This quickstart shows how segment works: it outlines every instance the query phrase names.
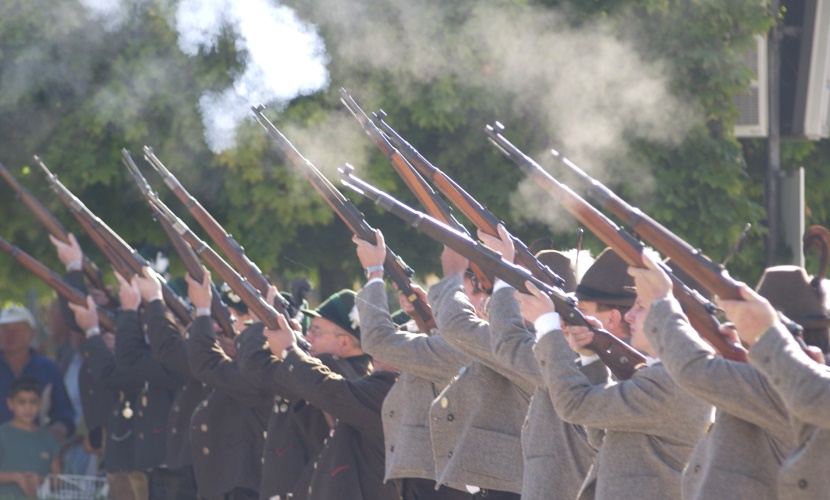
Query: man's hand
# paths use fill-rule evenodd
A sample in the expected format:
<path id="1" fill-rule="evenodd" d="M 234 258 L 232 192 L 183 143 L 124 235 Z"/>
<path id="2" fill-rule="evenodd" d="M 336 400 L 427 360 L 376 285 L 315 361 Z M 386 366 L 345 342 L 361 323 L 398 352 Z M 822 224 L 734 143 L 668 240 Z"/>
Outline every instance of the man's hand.
<path id="1" fill-rule="evenodd" d="M 594 334 L 592 330 L 586 326 L 567 325 L 563 330 L 566 339 L 571 349 L 578 354 L 585 356 L 593 356 L 595 352 L 585 347 L 592 342 L 594 338 Z M 600 329 L 604 327 L 598 319 L 590 316 L 586 316 L 586 320 L 594 327 Z"/>
<path id="2" fill-rule="evenodd" d="M 777 313 L 770 303 L 746 285 L 741 283 L 740 292 L 744 300 L 719 300 L 718 304 L 725 312 L 728 319 L 733 322 L 740 337 L 751 346 L 757 337 L 773 326 L 778 320 Z"/>
<path id="3" fill-rule="evenodd" d="M 442 269 L 444 277 L 455 275 L 463 275 L 469 265 L 468 259 L 455 252 L 455 251 L 445 246 L 441 256 Z"/>
<path id="4" fill-rule="evenodd" d="M 141 296 L 144 303 L 148 304 L 154 300 L 161 300 L 163 299 L 161 282 L 159 281 L 160 277 L 148 266 L 144 266 L 142 269 L 143 276 L 136 275 L 135 279 Z"/>
<path id="5" fill-rule="evenodd" d="M 71 303 L 68 304 L 74 314 L 76 323 L 82 330 L 87 331 L 92 328 L 99 327 L 99 322 L 96 304 L 91 296 L 86 296 L 86 306 L 81 306 Z"/>
<path id="6" fill-rule="evenodd" d="M 69 232 L 68 237 L 68 243 L 62 242 L 50 234 L 49 237 L 50 240 L 57 250 L 58 256 L 63 265 L 67 266 L 71 263 L 81 263 L 83 258 L 83 253 L 81 248 L 73 234 Z"/>
<path id="7" fill-rule="evenodd" d="M 642 252 L 641 257 L 645 268 L 628 267 L 628 272 L 635 280 L 636 292 L 642 303 L 650 306 L 654 301 L 667 298 L 671 295 L 672 289 L 672 282 L 669 276 L 646 254 Z"/>
<path id="8" fill-rule="evenodd" d="M 234 359 L 236 358 L 237 352 L 236 347 L 233 340 L 221 334 L 218 338 L 219 345 L 222 349 L 229 358 Z"/>
<path id="9" fill-rule="evenodd" d="M 211 276 L 209 271 L 203 267 L 204 276 L 202 281 L 198 282 L 191 277 L 189 273 L 184 276 L 188 286 L 188 297 L 195 308 L 200 309 L 209 309 L 211 306 L 212 295 L 211 284 Z"/>
<path id="10" fill-rule="evenodd" d="M 516 297 L 518 301 L 522 315 L 527 321 L 534 323 L 541 315 L 556 311 L 551 298 L 536 288 L 530 281 L 526 281 L 526 286 L 528 294 L 516 291 Z"/>
<path id="11" fill-rule="evenodd" d="M 281 359 L 283 351 L 295 344 L 295 334 L 291 329 L 284 315 L 278 314 L 279 330 L 270 330 L 265 328 L 263 332 L 268 341 L 270 350 L 274 356 L 276 356 Z"/>
<path id="12" fill-rule="evenodd" d="M 137 311 L 141 301 L 141 294 L 135 279 L 131 280 L 131 282 L 127 282 L 126 279 L 117 272 L 113 272 L 119 284 L 119 298 L 122 310 L 129 311 Z"/>
<path id="13" fill-rule="evenodd" d="M 413 303 L 401 292 L 399 292 L 398 297 L 400 308 L 407 314 L 411 316 L 415 310 Z M 422 288 L 417 285 L 413 283 L 411 286 L 413 292 L 416 297 L 416 300 L 420 300 L 424 304 L 428 303 L 427 298 L 427 294 Z"/>
<path id="14" fill-rule="evenodd" d="M 377 244 L 370 243 L 354 235 L 352 239 L 356 246 L 357 255 L 362 267 L 365 269 L 376 266 L 383 266 L 385 260 L 386 252 L 385 240 L 380 229 L 375 229 Z M 382 271 L 377 271 L 378 277 L 382 277 Z M 369 276 L 372 278 L 376 276 Z"/>
<path id="15" fill-rule="evenodd" d="M 484 245 L 501 254 L 504 260 L 511 263 L 514 263 L 515 257 L 515 247 L 512 239 L 502 224 L 499 224 L 497 228 L 499 237 L 491 236 L 478 229 L 478 237 L 484 244 Z"/>

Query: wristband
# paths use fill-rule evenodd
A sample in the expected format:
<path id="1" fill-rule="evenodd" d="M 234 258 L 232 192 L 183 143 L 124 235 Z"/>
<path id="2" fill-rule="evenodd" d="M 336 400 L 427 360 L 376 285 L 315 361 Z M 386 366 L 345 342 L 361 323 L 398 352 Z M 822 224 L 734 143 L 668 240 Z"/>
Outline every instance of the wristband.
<path id="1" fill-rule="evenodd" d="M 211 312 L 211 308 L 197 308 L 195 311 L 195 315 L 198 317 L 205 316 L 210 316 Z"/>
<path id="2" fill-rule="evenodd" d="M 100 328 L 97 326 L 95 326 L 90 328 L 85 331 L 85 335 L 87 338 L 92 337 L 98 335 L 100 335 Z"/>
<path id="3" fill-rule="evenodd" d="M 373 273 L 378 271 L 382 272 L 384 269 L 383 265 L 375 265 L 367 268 L 365 268 L 365 274 L 367 278 Z"/>
<path id="4" fill-rule="evenodd" d="M 68 272 L 71 271 L 81 270 L 82 268 L 82 261 L 80 260 L 75 260 L 68 262 L 66 265 L 66 269 Z"/>

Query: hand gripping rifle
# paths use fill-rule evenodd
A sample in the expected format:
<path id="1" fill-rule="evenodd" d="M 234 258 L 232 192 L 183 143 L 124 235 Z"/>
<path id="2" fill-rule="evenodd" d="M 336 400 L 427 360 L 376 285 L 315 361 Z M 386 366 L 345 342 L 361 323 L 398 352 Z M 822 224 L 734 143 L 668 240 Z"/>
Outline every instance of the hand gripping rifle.
<path id="1" fill-rule="evenodd" d="M 558 198 L 563 207 L 607 245 L 616 251 L 625 262 L 634 267 L 643 267 L 642 258 L 643 245 L 597 210 L 569 188 L 556 180 L 534 161 L 511 143 L 495 128 L 488 125 L 485 130 L 490 139 L 501 151 L 518 165 L 521 170 L 535 180 L 539 185 Z M 716 306 L 679 280 L 666 265 L 661 267 L 672 278 L 674 295 L 683 306 L 693 327 L 708 341 L 718 349 L 725 358 L 743 362 L 747 362 L 747 352 L 740 345 L 731 343 L 719 332 L 720 325 L 714 315 L 717 310 Z M 679 265 L 683 265 L 680 261 L 676 261 L 673 255 L 667 254 Z"/>
<path id="2" fill-rule="evenodd" d="M 263 114 L 265 107 L 261 105 L 252 108 L 257 119 L 276 143 L 283 155 L 301 172 L 337 215 L 355 235 L 368 242 L 377 244 L 375 230 L 366 222 L 362 213 L 304 157 L 296 149 L 288 140 Z M 429 333 L 434 332 L 436 327 L 429 304 L 419 299 L 412 289 L 411 277 L 414 273 L 401 258 L 394 254 L 387 245 L 384 269 L 398 288 L 415 308 L 411 315 L 422 332 Z"/>
<path id="3" fill-rule="evenodd" d="M 230 262 L 233 267 L 258 291 L 261 296 L 265 297 L 271 284 L 256 264 L 251 261 L 245 254 L 244 249 L 183 186 L 158 158 L 149 147 L 145 146 L 143 150 L 145 158 L 156 171 L 160 174 L 167 185 L 184 205 Z M 282 314 L 289 318 L 288 309 L 290 305 L 286 299 L 278 292 L 274 297 L 275 302 L 274 307 Z"/>
<path id="4" fill-rule="evenodd" d="M 451 178 L 432 164 L 418 152 L 415 148 L 401 137 L 385 120 L 385 113 L 381 111 L 379 118 L 380 126 L 388 139 L 401 153 L 417 171 L 424 176 L 468 218 L 478 229 L 489 235 L 498 237 L 497 225 L 504 223 L 476 200 Z M 539 262 L 522 241 L 511 235 L 515 250 L 515 259 L 516 263 L 527 269 L 538 279 L 552 286 L 560 288 L 564 285 L 564 280 L 546 265 Z"/>
<path id="5" fill-rule="evenodd" d="M 135 274 L 141 274 L 143 266 L 149 266 L 147 260 L 140 256 L 136 250 L 131 247 L 116 233 L 91 211 L 51 173 L 39 158 L 35 156 L 35 160 L 44 172 L 51 187 L 58 197 L 70 211 L 92 240 L 110 262 L 118 273 L 128 280 Z M 192 318 L 189 308 L 175 293 L 169 286 L 163 277 L 157 276 L 162 286 L 162 293 L 166 304 L 183 326 L 187 326 L 191 322 Z"/>
<path id="6" fill-rule="evenodd" d="M 275 300 L 274 307 L 265 300 L 265 296 L 261 294 L 242 276 L 238 273 L 206 243 L 202 240 L 163 203 L 156 197 L 148 199 L 154 206 L 154 210 L 168 221 L 171 226 L 240 298 L 269 330 L 279 330 L 278 314 L 282 314 L 287 320 L 292 319 L 287 310 L 278 310 L 280 302 Z M 304 350 L 308 351 L 308 342 L 298 333 L 294 331 L 296 341 Z"/>
<path id="7" fill-rule="evenodd" d="M 65 228 L 43 204 L 15 179 L 2 163 L 0 163 L 0 174 L 18 195 L 21 200 L 52 236 L 64 243 L 68 243 L 68 232 Z M 82 269 L 84 274 L 89 280 L 93 287 L 101 290 L 108 294 L 108 297 L 112 303 L 114 299 L 109 293 L 102 280 L 102 274 L 98 266 L 84 254 L 82 262 Z"/>
<path id="8" fill-rule="evenodd" d="M 63 298 L 69 302 L 83 307 L 87 307 L 86 297 L 83 293 L 67 283 L 56 273 L 18 247 L 13 245 L 4 239 L 0 237 L 0 249 L 11 256 L 24 267 L 52 288 Z M 97 305 L 98 318 L 101 327 L 108 331 L 115 332 L 115 322 L 111 312 Z"/>
<path id="9" fill-rule="evenodd" d="M 724 266 L 715 263 L 675 234 L 635 207 L 631 206 L 604 185 L 594 179 L 556 150 L 551 151 L 557 161 L 565 166 L 581 180 L 589 186 L 588 195 L 596 202 L 620 219 L 625 221 L 629 227 L 659 251 L 669 257 L 679 266 L 696 279 L 713 294 L 725 300 L 743 300 L 739 290 L 741 285 L 730 277 Z M 803 340 L 803 327 L 778 311 L 779 319 L 795 338 L 805 352 L 807 347 Z M 706 332 L 702 332 L 705 338 L 711 342 L 729 359 L 734 359 L 725 353 L 715 339 L 706 336 Z M 746 361 L 745 351 L 742 357 L 737 361 Z"/>
<path id="10" fill-rule="evenodd" d="M 401 178 L 430 215 L 441 222 L 470 236 L 466 228 L 456 220 L 452 214 L 452 210 L 435 192 L 426 181 L 410 164 L 389 142 L 381 131 L 359 106 L 347 90 L 341 88 L 341 101 L 361 125 L 364 131 L 386 157 Z M 485 273 L 475 264 L 471 263 L 470 266 L 482 289 L 488 293 L 492 293 L 493 279 Z"/>
<path id="11" fill-rule="evenodd" d="M 139 189 L 150 205 L 154 218 L 161 226 L 183 263 L 188 274 L 197 282 L 201 282 L 204 278 L 203 268 L 198 257 L 194 251 L 161 213 L 154 202 L 158 197 L 142 174 L 133 160 L 128 150 L 122 149 L 122 159 Z M 222 333 L 227 337 L 232 339 L 235 335 L 231 314 L 226 304 L 222 301 L 220 292 L 212 281 L 211 283 L 212 295 L 211 310 L 214 318 L 220 326 Z"/>
<path id="12" fill-rule="evenodd" d="M 454 229 L 421 212 L 415 210 L 358 178 L 349 172 L 341 170 L 343 184 L 372 200 L 383 209 L 397 216 L 428 236 L 445 245 L 478 265 L 487 272 L 501 279 L 519 291 L 527 293 L 526 282 L 530 282 L 552 299 L 557 311 L 566 323 L 573 325 L 586 326 L 594 333 L 594 339 L 587 347 L 596 353 L 616 376 L 621 380 L 630 378 L 639 367 L 645 363 L 645 357 L 610 333 L 591 325 L 576 307 L 576 302 L 559 288 L 550 285 L 534 277 L 529 271 L 522 267 L 504 260 L 500 254 Z"/>

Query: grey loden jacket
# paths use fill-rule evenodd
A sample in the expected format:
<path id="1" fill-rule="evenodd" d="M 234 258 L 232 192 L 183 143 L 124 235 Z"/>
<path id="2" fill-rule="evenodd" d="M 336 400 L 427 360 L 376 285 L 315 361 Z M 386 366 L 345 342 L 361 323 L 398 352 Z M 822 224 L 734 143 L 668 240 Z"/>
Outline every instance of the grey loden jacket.
<path id="1" fill-rule="evenodd" d="M 476 316 L 474 307 L 465 296 L 462 276 L 449 276 L 430 288 L 428 296 L 439 331 L 449 344 L 473 358 L 471 363 L 461 368 L 458 374 L 433 403 L 430 411 L 432 448 L 436 467 L 436 482 L 463 491 L 468 484 L 484 489 L 520 493 L 522 487 L 523 465 L 521 443 L 521 433 L 533 386 L 524 379 L 507 370 L 496 359 L 491 349 L 490 325 Z M 497 310 L 489 314 L 500 314 Z"/>
<path id="2" fill-rule="evenodd" d="M 660 499 L 679 498 L 681 473 L 695 445 L 712 419 L 712 407 L 692 396 L 677 385 L 661 363 L 639 369 L 631 379 L 614 383 L 610 379 L 603 384 L 593 385 L 573 363 L 572 353 L 561 330 L 556 329 L 542 336 L 534 349 L 555 409 L 563 420 L 605 430 L 605 436 L 594 463 L 580 491 L 578 498 L 615 499 L 619 498 Z"/>
<path id="3" fill-rule="evenodd" d="M 470 362 L 470 357 L 451 347 L 440 334 L 411 333 L 397 330 L 391 318 L 383 281 L 368 283 L 358 294 L 356 300 L 361 326 L 361 344 L 365 352 L 403 371 L 383 402 L 382 415 L 386 451 L 385 480 L 412 478 L 435 479 L 435 463 L 433 458 L 430 435 L 429 414 L 430 405 L 459 369 Z"/>
<path id="4" fill-rule="evenodd" d="M 678 385 L 693 395 L 715 406 L 717 413 L 715 421 L 695 448 L 683 473 L 682 484 L 683 499 L 727 498 L 737 493 L 743 497 L 758 500 L 778 498 L 778 472 L 784 460 L 796 447 L 796 438 L 790 417 L 781 399 L 764 376 L 753 365 L 728 360 L 716 355 L 711 347 L 690 326 L 677 301 L 672 298 L 653 302 L 643 328 L 664 365 Z"/>
<path id="5" fill-rule="evenodd" d="M 783 499 L 802 499 L 826 497 L 830 491 L 830 452 L 830 423 L 823 418 L 830 416 L 830 371 L 827 366 L 815 363 L 804 354 L 789 332 L 782 325 L 776 325 L 763 334 L 750 351 L 750 363 L 764 373 L 784 402 L 791 415 L 796 419 L 795 428 L 798 444 L 794 452 L 784 461 L 778 478 L 779 496 Z"/>
<path id="6" fill-rule="evenodd" d="M 522 429 L 521 437 L 524 465 L 521 496 L 525 500 L 575 499 L 597 452 L 588 442 L 586 431 L 582 426 L 562 421 L 556 414 L 539 365 L 532 350 L 536 342 L 535 335 L 526 328 L 512 286 L 495 290 L 490 300 L 490 323 L 492 348 L 497 359 L 536 387 Z M 579 368 L 594 385 L 603 382 L 608 379 L 608 370 L 602 362 L 594 362 Z M 571 352 L 571 357 L 574 361 L 578 354 Z"/>

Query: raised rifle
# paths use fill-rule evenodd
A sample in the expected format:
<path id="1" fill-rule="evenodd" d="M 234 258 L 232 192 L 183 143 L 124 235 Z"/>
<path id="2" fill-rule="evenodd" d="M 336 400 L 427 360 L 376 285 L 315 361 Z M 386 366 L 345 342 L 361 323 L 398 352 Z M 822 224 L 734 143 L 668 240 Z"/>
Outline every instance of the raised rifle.
<path id="1" fill-rule="evenodd" d="M 22 250 L 18 247 L 13 245 L 4 239 L 0 237 L 0 249 L 10 255 L 20 264 L 52 288 L 63 298 L 69 302 L 83 307 L 87 306 L 86 298 L 83 293 L 64 281 L 62 277 Z M 100 306 L 97 306 L 98 317 L 101 327 L 106 330 L 111 332 L 115 332 L 115 321 L 110 311 L 105 309 Z"/>
<path id="2" fill-rule="evenodd" d="M 84 229 L 96 245 L 111 263 L 116 271 L 129 281 L 134 274 L 141 274 L 143 266 L 149 266 L 148 262 L 134 249 L 90 210 L 50 172 L 40 159 L 36 156 L 35 161 L 43 170 L 52 189 Z M 175 293 L 169 286 L 163 277 L 158 276 L 162 289 L 163 298 L 168 307 L 183 326 L 187 326 L 192 320 L 190 309 Z"/>
<path id="3" fill-rule="evenodd" d="M 378 116 L 380 126 L 388 139 L 419 173 L 424 176 L 448 199 L 481 231 L 492 236 L 499 237 L 497 226 L 504 223 L 476 200 L 451 178 L 424 158 L 414 147 L 400 136 L 385 120 L 386 115 L 382 110 Z M 564 285 L 564 280 L 546 265 L 538 261 L 525 244 L 519 239 L 511 235 L 515 250 L 515 262 L 529 270 L 535 277 L 552 286 L 560 288 Z"/>
<path id="4" fill-rule="evenodd" d="M 365 241 L 376 244 L 377 242 L 375 231 L 366 221 L 362 213 L 304 157 L 296 149 L 280 131 L 264 115 L 264 106 L 251 107 L 257 119 L 276 143 L 279 150 L 304 176 L 338 216 L 354 234 Z M 414 309 L 411 315 L 422 332 L 429 333 L 435 331 L 435 322 L 429 304 L 419 299 L 412 289 L 411 277 L 414 273 L 401 258 L 394 254 L 387 245 L 384 270 L 412 305 Z"/>
<path id="5" fill-rule="evenodd" d="M 625 262 L 634 267 L 643 267 L 642 257 L 643 245 L 565 185 L 560 183 L 533 160 L 511 143 L 495 128 L 488 125 L 485 130 L 491 141 L 525 173 L 536 181 L 540 186 L 559 199 L 561 205 L 601 240 L 615 251 Z M 741 345 L 732 343 L 720 333 L 720 324 L 714 315 L 717 311 L 716 306 L 678 279 L 667 266 L 660 264 L 663 269 L 672 278 L 674 295 L 683 306 L 693 327 L 708 341 L 718 349 L 725 358 L 743 362 L 747 362 L 747 352 Z M 669 255 L 677 265 L 683 265 L 673 255 Z M 497 123 L 498 129 L 503 128 Z M 690 272 L 691 276 L 698 276 Z"/>
<path id="6" fill-rule="evenodd" d="M 166 184 L 183 204 L 225 256 L 234 268 L 264 297 L 267 293 L 271 284 L 256 264 L 249 259 L 245 253 L 244 249 L 186 189 L 158 158 L 150 147 L 144 146 L 143 150 L 145 159 L 161 176 Z M 287 311 L 290 306 L 281 294 L 277 293 L 275 300 L 275 306 L 280 313 L 287 315 Z"/>
<path id="7" fill-rule="evenodd" d="M 530 282 L 549 297 L 553 302 L 557 311 L 565 322 L 571 325 L 587 326 L 594 334 L 594 339 L 587 347 L 596 353 L 618 379 L 629 379 L 646 360 L 644 356 L 607 331 L 592 326 L 577 308 L 575 300 L 559 288 L 550 285 L 536 278 L 525 268 L 504 260 L 501 255 L 462 233 L 421 212 L 414 210 L 396 199 L 372 186 L 345 170 L 341 170 L 343 184 L 373 201 L 383 209 L 397 216 L 420 231 L 477 264 L 487 272 L 501 279 L 519 291 L 527 293 L 526 282 Z"/>
<path id="8" fill-rule="evenodd" d="M 418 200 L 432 217 L 470 236 L 467 230 L 452 214 L 452 210 L 435 192 L 424 179 L 401 154 L 398 150 L 393 147 L 381 131 L 345 89 L 340 88 L 341 101 L 361 125 L 364 131 L 386 157 L 395 170 Z M 486 293 L 492 293 L 493 279 L 485 273 L 475 264 L 471 263 L 470 267 L 478 280 L 480 286 Z"/>
<path id="9" fill-rule="evenodd" d="M 217 253 L 204 241 L 202 240 L 161 201 L 156 197 L 148 199 L 154 206 L 158 214 L 169 222 L 171 226 L 192 248 L 240 298 L 248 307 L 251 312 L 270 330 L 279 330 L 278 314 L 282 314 L 288 320 L 292 319 L 287 310 L 279 311 L 276 308 L 280 301 L 275 301 L 273 306 L 266 301 L 265 296 L 261 294 L 245 278 L 238 273 Z M 295 340 L 304 350 L 308 351 L 308 344 L 302 336 L 295 331 Z"/>
<path id="10" fill-rule="evenodd" d="M 127 167 L 132 177 L 142 194 L 149 203 L 155 219 L 161 226 L 183 263 L 188 274 L 197 282 L 201 282 L 204 278 L 203 268 L 198 257 L 194 251 L 161 213 L 154 202 L 158 197 L 142 174 L 133 160 L 128 150 L 122 149 L 122 160 Z M 229 338 L 234 338 L 235 334 L 231 314 L 226 304 L 222 301 L 220 292 L 212 281 L 211 283 L 212 295 L 211 310 L 214 318 L 218 323 L 223 334 Z"/>
<path id="11" fill-rule="evenodd" d="M 713 294 L 725 300 L 744 300 L 740 293 L 740 284 L 730 277 L 724 266 L 715 263 L 681 238 L 635 207 L 630 205 L 605 186 L 594 179 L 556 150 L 552 150 L 553 157 L 561 164 L 565 166 L 581 180 L 589 186 L 588 196 L 622 220 L 641 237 L 647 241 L 656 249 L 667 256 Z M 805 352 L 807 347 L 803 340 L 803 327 L 778 311 L 779 319 L 796 339 Z M 736 359 L 727 355 L 716 342 L 718 338 L 707 336 L 706 332 L 697 331 L 720 350 L 723 355 L 729 359 Z M 744 353 L 742 358 L 737 358 L 738 361 L 746 361 L 746 352 L 741 349 Z"/>
<path id="12" fill-rule="evenodd" d="M 69 243 L 68 235 L 69 233 L 65 228 L 43 204 L 15 179 L 2 163 L 0 163 L 0 174 L 14 190 L 22 201 L 47 230 L 50 234 L 63 243 Z M 102 280 L 102 273 L 96 264 L 84 254 L 82 262 L 82 271 L 93 287 L 106 292 L 111 303 L 114 303 L 114 298 L 109 293 Z"/>

